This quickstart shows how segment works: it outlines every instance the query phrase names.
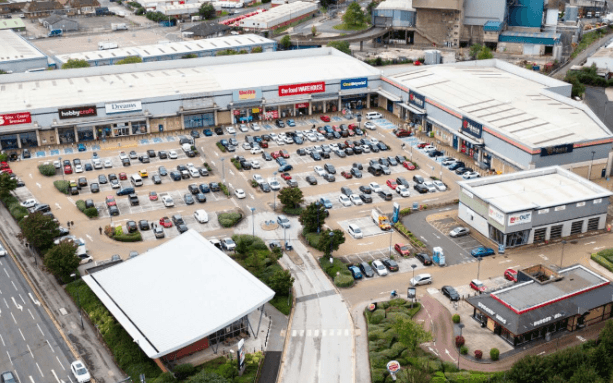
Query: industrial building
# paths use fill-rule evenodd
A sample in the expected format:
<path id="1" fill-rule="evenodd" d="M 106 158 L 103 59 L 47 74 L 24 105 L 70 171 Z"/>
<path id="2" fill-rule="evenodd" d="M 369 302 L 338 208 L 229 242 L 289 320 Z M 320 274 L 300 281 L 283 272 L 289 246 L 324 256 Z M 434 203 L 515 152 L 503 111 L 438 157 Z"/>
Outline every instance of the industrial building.
<path id="1" fill-rule="evenodd" d="M 47 68 L 48 64 L 47 56 L 40 51 L 26 40 L 12 30 L 0 30 L 0 70 L 11 73 L 15 73 L 24 72 L 32 70 L 43 70 Z"/>
<path id="2" fill-rule="evenodd" d="M 162 371 L 167 371 L 164 362 L 177 360 L 183 357 L 210 347 L 215 351 L 223 340 L 258 336 L 264 305 L 273 298 L 275 292 L 194 230 L 189 230 L 180 236 L 127 261 L 85 276 L 83 280 L 146 355 L 157 363 Z"/>
<path id="3" fill-rule="evenodd" d="M 613 289 L 610 281 L 581 265 L 575 265 L 555 270 L 539 264 L 517 272 L 517 283 L 502 289 L 468 298 L 466 302 L 474 308 L 472 317 L 486 327 L 483 331 L 491 331 L 515 347 L 523 345 L 531 341 L 544 338 L 549 340 L 552 334 L 563 331 L 572 332 L 611 318 Z"/>
<path id="4" fill-rule="evenodd" d="M 568 170 L 558 167 L 545 168 L 476 179 L 459 182 L 460 192 L 458 216 L 469 226 L 502 247 L 515 247 L 527 244 L 541 243 L 587 232 L 604 229 L 610 197 L 613 193 L 606 189 Z"/>
<path id="5" fill-rule="evenodd" d="M 296 1 L 291 3 L 280 5 L 269 10 L 243 19 L 239 21 L 239 25 L 246 31 L 270 31 L 290 24 L 296 21 L 304 19 L 308 17 L 312 17 L 318 10 L 317 4 L 315 3 L 300 1 Z"/>
<path id="6" fill-rule="evenodd" d="M 113 65 L 117 62 L 128 57 L 135 56 L 142 58 L 143 62 L 150 62 L 182 59 L 187 55 L 195 55 L 199 57 L 208 57 L 215 56 L 220 52 L 230 50 L 251 52 L 258 47 L 264 52 L 276 51 L 277 46 L 275 41 L 253 34 L 233 35 L 221 37 L 205 39 L 195 41 L 164 43 L 138 47 L 122 48 L 79 53 L 64 54 L 55 56 L 59 65 L 66 63 L 69 59 L 86 61 L 92 66 L 98 66 Z"/>
<path id="7" fill-rule="evenodd" d="M 64 32 L 75 31 L 79 31 L 79 23 L 74 19 L 59 15 L 53 14 L 42 21 L 43 26 L 49 30 L 61 30 Z"/>
<path id="8" fill-rule="evenodd" d="M 25 32 L 26 28 L 23 20 L 19 18 L 13 18 L 9 19 L 1 19 L 0 22 L 0 30 L 11 30 L 15 32 Z"/>

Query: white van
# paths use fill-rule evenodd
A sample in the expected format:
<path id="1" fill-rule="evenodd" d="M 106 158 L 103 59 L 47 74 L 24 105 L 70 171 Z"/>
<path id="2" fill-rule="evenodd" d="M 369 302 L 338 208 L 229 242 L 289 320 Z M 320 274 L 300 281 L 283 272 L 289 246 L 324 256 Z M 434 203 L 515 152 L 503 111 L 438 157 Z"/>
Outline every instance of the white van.
<path id="1" fill-rule="evenodd" d="M 350 224 L 348 227 L 348 233 L 351 234 L 354 238 L 359 239 L 363 238 L 363 233 L 360 228 L 356 225 L 354 224 Z"/>
<path id="2" fill-rule="evenodd" d="M 142 186 L 143 184 L 142 178 L 137 174 L 133 174 L 135 175 L 131 175 L 130 179 L 131 183 L 135 186 Z"/>
<path id="3" fill-rule="evenodd" d="M 379 119 L 383 117 L 379 112 L 370 112 L 366 114 L 366 118 L 369 120 L 374 119 Z"/>

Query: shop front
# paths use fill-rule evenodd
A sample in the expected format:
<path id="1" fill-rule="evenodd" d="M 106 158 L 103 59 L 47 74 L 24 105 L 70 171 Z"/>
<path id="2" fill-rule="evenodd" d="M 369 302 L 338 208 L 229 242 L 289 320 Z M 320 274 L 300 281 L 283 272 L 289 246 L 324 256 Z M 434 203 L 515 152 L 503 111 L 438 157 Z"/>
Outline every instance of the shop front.
<path id="1" fill-rule="evenodd" d="M 18 149 L 19 147 L 18 135 L 16 134 L 6 134 L 4 135 L 0 135 L 0 146 L 1 146 L 3 150 Z"/>
<path id="2" fill-rule="evenodd" d="M 38 145 L 38 140 L 37 135 L 35 131 L 32 131 L 28 132 L 23 132 L 19 133 L 19 138 L 21 145 L 22 148 L 26 148 L 37 147 Z"/>
<path id="3" fill-rule="evenodd" d="M 280 118 L 294 116 L 302 114 L 305 115 L 309 113 L 308 106 L 309 102 L 311 102 L 312 111 L 318 113 L 324 113 L 315 111 L 318 106 L 322 112 L 325 107 L 325 98 L 319 99 L 321 105 L 310 100 L 325 94 L 326 86 L 325 82 L 315 82 L 311 83 L 307 83 L 284 85 L 278 87 L 278 99 L 266 100 L 266 113 L 270 112 L 275 108 Z M 333 95 L 337 98 L 337 95 Z"/>
<path id="4" fill-rule="evenodd" d="M 0 126 L 4 132 L 4 134 L 0 135 L 0 146 L 3 150 L 18 149 L 22 144 L 25 147 L 31 147 L 38 146 L 38 141 L 35 132 L 29 132 L 17 133 L 19 130 L 28 128 L 28 126 L 22 127 L 17 127 L 17 125 L 32 124 L 31 115 L 29 112 L 22 112 L 22 113 L 0 114 Z M 23 138 L 19 136 L 22 134 Z"/>
<path id="5" fill-rule="evenodd" d="M 77 127 L 77 133 L 78 141 L 80 142 L 93 141 L 95 138 L 95 128 L 92 126 L 85 126 L 83 127 Z"/>
<path id="6" fill-rule="evenodd" d="M 113 137 L 122 137 L 129 136 L 130 134 L 130 126 L 129 122 L 123 122 L 119 123 L 111 124 Z"/>
<path id="7" fill-rule="evenodd" d="M 298 116 L 305 116 L 310 114 L 309 111 L 309 103 L 307 102 L 303 102 L 299 103 L 296 103 L 295 106 L 296 112 Z"/>
<path id="8" fill-rule="evenodd" d="M 87 105 L 81 106 L 59 109 L 58 110 L 58 115 L 60 122 L 57 128 L 57 132 L 60 144 L 71 144 L 77 142 L 79 131 L 76 126 L 80 124 L 85 124 L 89 121 L 91 117 L 96 117 L 98 114 L 96 105 Z M 83 130 L 82 136 L 88 137 L 87 130 Z M 92 140 L 93 138 L 93 127 L 91 126 L 87 128 L 91 130 Z"/>
<path id="9" fill-rule="evenodd" d="M 291 104 L 280 105 L 279 107 L 279 111 L 281 118 L 285 118 L 294 117 L 295 115 L 295 104 Z"/>
<path id="10" fill-rule="evenodd" d="M 111 125 L 110 124 L 106 124 L 104 125 L 98 125 L 95 127 L 96 133 L 96 137 L 99 139 L 105 139 L 111 137 L 112 137 L 112 133 L 113 129 Z"/>
<path id="11" fill-rule="evenodd" d="M 211 111 L 212 112 L 205 112 L 192 114 L 188 114 L 184 115 L 183 119 L 185 129 L 206 128 L 215 126 L 215 112 Z"/>
<path id="12" fill-rule="evenodd" d="M 131 122 L 131 134 L 134 135 L 138 135 L 145 134 L 149 133 L 148 129 L 148 125 L 146 120 L 138 120 L 140 121 L 135 121 Z"/>
<path id="13" fill-rule="evenodd" d="M 75 142 L 76 142 L 75 133 L 75 127 L 73 126 L 70 126 L 66 127 L 62 127 L 57 129 L 58 131 L 59 143 L 62 144 L 71 144 Z"/>
<path id="14" fill-rule="evenodd" d="M 232 112 L 233 122 L 234 124 L 247 123 L 254 121 L 258 121 L 261 119 L 262 107 L 262 93 L 260 89 L 244 89 L 242 90 L 237 90 L 233 91 L 233 100 L 230 106 Z"/>
<path id="15" fill-rule="evenodd" d="M 367 107 L 368 101 L 368 78 L 352 78 L 350 79 L 345 79 L 341 80 L 341 107 L 351 110 L 360 110 Z"/>

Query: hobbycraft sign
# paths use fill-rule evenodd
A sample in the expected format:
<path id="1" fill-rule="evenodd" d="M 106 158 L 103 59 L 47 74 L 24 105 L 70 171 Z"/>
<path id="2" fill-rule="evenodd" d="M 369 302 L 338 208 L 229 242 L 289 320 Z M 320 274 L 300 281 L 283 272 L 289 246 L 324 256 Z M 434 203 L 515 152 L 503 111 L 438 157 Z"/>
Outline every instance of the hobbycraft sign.
<path id="1" fill-rule="evenodd" d="M 22 113 L 4 114 L 0 115 L 0 126 L 16 125 L 19 124 L 31 123 L 31 114 L 28 112 L 24 112 Z"/>
<path id="2" fill-rule="evenodd" d="M 76 107 L 70 108 L 58 109 L 59 119 L 69 119 L 83 117 L 97 116 L 97 109 L 95 105 L 86 106 Z"/>
<path id="3" fill-rule="evenodd" d="M 279 86 L 278 91 L 279 96 L 291 96 L 305 94 L 317 93 L 321 93 L 325 92 L 325 82 L 315 82 L 311 83 L 307 83 L 288 85 Z"/>

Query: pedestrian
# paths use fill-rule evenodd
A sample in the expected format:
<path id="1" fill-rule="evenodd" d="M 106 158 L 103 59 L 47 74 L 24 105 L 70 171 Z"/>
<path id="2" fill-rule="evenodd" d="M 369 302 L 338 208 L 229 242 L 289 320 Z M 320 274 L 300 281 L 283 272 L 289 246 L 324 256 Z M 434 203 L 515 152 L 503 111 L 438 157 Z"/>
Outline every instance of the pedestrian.
<path id="1" fill-rule="evenodd" d="M 99 230 L 100 236 L 102 233 L 103 229 L 100 227 L 99 226 Z"/>
<path id="2" fill-rule="evenodd" d="M 70 228 L 70 221 L 67 221 L 67 227 Z"/>
<path id="3" fill-rule="evenodd" d="M 71 226 L 74 226 L 74 221 L 69 222 L 71 223 Z"/>

